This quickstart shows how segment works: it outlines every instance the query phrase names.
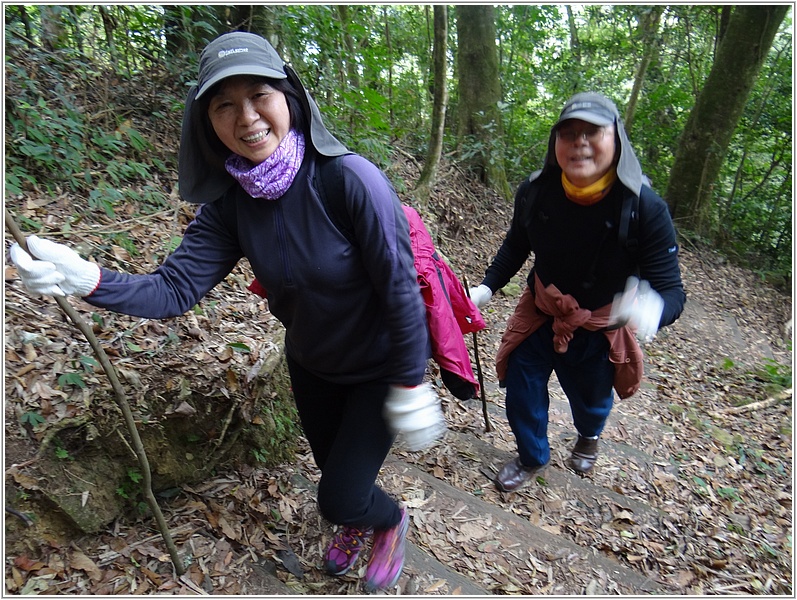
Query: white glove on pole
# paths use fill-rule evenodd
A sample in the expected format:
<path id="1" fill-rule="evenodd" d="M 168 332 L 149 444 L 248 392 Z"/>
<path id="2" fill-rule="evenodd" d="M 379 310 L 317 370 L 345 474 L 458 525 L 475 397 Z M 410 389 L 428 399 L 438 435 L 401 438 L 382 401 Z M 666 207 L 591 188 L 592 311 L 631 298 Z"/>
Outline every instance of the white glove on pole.
<path id="1" fill-rule="evenodd" d="M 384 409 L 384 415 L 392 432 L 401 437 L 406 447 L 411 451 L 421 450 L 430 446 L 441 437 L 446 428 L 439 398 L 428 382 L 415 387 L 391 386 L 386 401 Z"/>
<path id="2" fill-rule="evenodd" d="M 100 283 L 101 273 L 99 266 L 83 259 L 69 247 L 32 235 L 27 238 L 27 244 L 30 254 L 21 248 L 18 243 L 14 243 L 9 250 L 9 255 L 17 270 L 25 288 L 33 294 L 56 296 L 76 295 L 82 297 L 91 294 Z"/>
<path id="3" fill-rule="evenodd" d="M 654 290 L 647 281 L 632 276 L 627 279 L 625 291 L 621 294 L 616 294 L 612 305 L 609 322 L 610 327 L 619 327 L 628 325 L 634 329 L 637 337 L 641 342 L 649 342 L 654 338 L 658 330 L 664 306 L 664 302 L 660 295 Z"/>
<path id="4" fill-rule="evenodd" d="M 480 309 L 487 304 L 493 295 L 491 290 L 487 285 L 482 284 L 477 287 L 469 289 L 469 296 L 472 302 Z"/>

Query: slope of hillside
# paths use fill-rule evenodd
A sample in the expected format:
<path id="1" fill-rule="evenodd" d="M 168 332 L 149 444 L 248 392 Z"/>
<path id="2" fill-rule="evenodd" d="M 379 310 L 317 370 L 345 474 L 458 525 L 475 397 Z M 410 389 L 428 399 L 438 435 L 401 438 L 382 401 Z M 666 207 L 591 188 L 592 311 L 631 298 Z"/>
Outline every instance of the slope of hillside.
<path id="1" fill-rule="evenodd" d="M 408 594 L 574 594 L 579 593 L 792 594 L 792 395 L 776 393 L 768 386 L 791 374 L 791 299 L 709 251 L 684 244 L 681 265 L 690 303 L 683 317 L 646 348 L 646 380 L 642 392 L 619 405 L 605 436 L 605 450 L 593 475 L 580 479 L 563 465 L 573 434 L 563 394 L 552 381 L 551 435 L 556 455 L 543 483 L 516 494 L 500 494 L 490 482 L 495 470 L 515 449 L 492 366 L 502 329 L 516 302 L 511 290 L 497 294 L 484 313 L 488 328 L 477 336 L 493 432 L 485 433 L 481 402 L 459 402 L 440 387 L 450 431 L 444 441 L 425 453 L 408 453 L 396 448 L 383 473 L 383 485 L 412 508 L 412 556 L 396 591 Z M 19 418 L 46 405 L 63 419 L 85 415 L 93 388 L 107 386 L 99 376 L 77 397 L 58 393 L 59 361 L 39 367 L 26 358 L 25 347 L 41 336 L 61 342 L 50 350 L 68 361 L 82 341 L 49 300 L 30 299 L 7 266 L 5 295 L 6 383 L 6 506 L 24 511 L 35 522 L 29 528 L 13 513 L 6 512 L 6 591 L 13 593 L 64 594 L 360 594 L 358 571 L 337 580 L 324 575 L 320 560 L 331 529 L 317 514 L 312 490 L 318 474 L 302 441 L 295 461 L 267 470 L 252 465 L 226 470 L 161 498 L 172 534 L 191 565 L 186 576 L 176 578 L 152 520 L 135 514 L 116 519 L 98 535 L 79 535 L 42 503 L 34 504 L 37 488 L 26 476 L 41 441 Z M 120 360 L 152 389 L 163 389 L 170 369 L 178 370 L 210 347 L 235 339 L 268 351 L 280 329 L 262 302 L 244 289 L 252 277 L 244 263 L 209 297 L 206 316 L 187 315 L 169 323 L 185 333 L 177 343 Z M 417 206 L 448 263 L 469 283 L 477 285 L 509 222 L 511 208 L 452 164 L 444 164 L 429 205 Z M 189 220 L 193 207 L 179 203 L 144 218 L 122 208 L 116 221 L 92 214 L 70 232 L 69 243 L 91 245 L 122 227 L 142 253 L 134 259 L 117 246 L 104 264 L 131 271 L 147 271 L 164 243 Z M 19 214 L 48 218 L 55 236 L 74 208 L 65 199 L 28 198 L 8 206 Z M 211 389 L 231 368 L 252 369 L 243 357 L 218 357 L 192 373 Z M 157 324 L 113 316 L 132 341 L 158 340 Z M 387 174 L 410 190 L 419 165 L 399 151 Z M 90 319 L 91 307 L 75 300 L 81 312 Z M 64 461 L 64 477 L 70 477 L 69 461 Z"/>

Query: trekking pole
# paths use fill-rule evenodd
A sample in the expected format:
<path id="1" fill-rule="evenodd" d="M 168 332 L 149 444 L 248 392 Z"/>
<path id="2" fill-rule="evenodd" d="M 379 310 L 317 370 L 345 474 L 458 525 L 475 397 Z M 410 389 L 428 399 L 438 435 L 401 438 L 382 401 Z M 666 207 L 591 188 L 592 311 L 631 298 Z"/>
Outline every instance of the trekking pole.
<path id="1" fill-rule="evenodd" d="M 173 564 L 178 576 L 186 572 L 180 559 L 164 518 L 153 492 L 151 484 L 151 473 L 148 459 L 123 388 L 114 368 L 92 330 L 63 296 L 54 296 L 56 302 L 77 328 L 84 334 L 94 351 L 114 390 L 117 404 L 123 414 L 142 473 L 142 484 L 146 501 L 154 516 L 161 534 L 168 549 Z M 6 226 L 16 241 L 22 249 L 28 252 L 26 238 L 16 223 L 10 211 L 6 208 L 5 213 Z"/>
<path id="2" fill-rule="evenodd" d="M 477 375 L 480 388 L 480 394 L 482 403 L 483 413 L 485 424 L 485 432 L 491 432 L 492 428 L 489 420 L 487 404 L 484 385 L 484 379 L 479 356 L 477 332 L 472 332 L 473 338 L 474 354 L 477 371 Z M 463 277 L 463 283 L 468 298 L 470 299 L 470 289 L 468 283 L 467 278 Z"/>

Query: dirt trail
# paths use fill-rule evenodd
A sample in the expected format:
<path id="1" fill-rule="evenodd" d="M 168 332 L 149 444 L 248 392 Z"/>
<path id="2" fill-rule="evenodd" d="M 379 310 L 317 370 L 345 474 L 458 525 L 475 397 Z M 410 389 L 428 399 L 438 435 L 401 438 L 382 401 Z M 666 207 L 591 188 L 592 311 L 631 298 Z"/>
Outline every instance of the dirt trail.
<path id="1" fill-rule="evenodd" d="M 414 549 L 492 593 L 557 593 L 558 569 L 568 570 L 568 563 L 553 555 L 498 554 L 489 543 L 501 520 L 441 519 L 441 507 L 428 499 L 459 492 L 618 563 L 679 594 L 728 593 L 791 594 L 792 398 L 775 399 L 767 386 L 791 365 L 790 297 L 762 284 L 756 275 L 733 266 L 713 253 L 686 245 L 682 249 L 682 272 L 690 301 L 683 317 L 646 348 L 646 380 L 643 392 L 621 407 L 605 435 L 607 447 L 595 474 L 586 481 L 573 479 L 562 464 L 572 435 L 566 403 L 553 382 L 552 443 L 557 453 L 548 483 L 515 495 L 500 495 L 488 480 L 491 467 L 515 448 L 503 411 L 503 393 L 496 384 L 492 364 L 503 327 L 514 306 L 519 285 L 497 294 L 484 312 L 488 328 L 477 336 L 495 432 L 485 435 L 480 403 L 458 401 L 441 389 L 452 441 L 415 456 L 396 450 L 384 474 L 384 487 L 412 506 Z M 319 563 L 331 529 L 318 515 L 311 487 L 319 478 L 308 451 L 301 443 L 295 461 L 267 470 L 251 466 L 221 471 L 162 500 L 174 539 L 191 557 L 189 575 L 175 579 L 151 519 L 133 514 L 116 520 L 100 535 L 76 537 L 66 522 L 45 511 L 34 514 L 38 524 L 32 539 L 21 519 L 6 513 L 6 590 L 13 593 L 170 594 L 359 594 L 358 571 L 338 580 L 324 575 Z M 50 303 L 31 300 L 6 271 L 6 503 L 20 507 L 37 494 L 34 482 L 25 481 L 25 465 L 34 459 L 38 440 L 19 416 L 45 403 L 64 418 L 80 417 L 85 406 L 58 393 L 58 369 L 74 351 L 75 335 Z M 511 208 L 452 166 L 446 166 L 429 206 L 418 206 L 439 248 L 459 274 L 477 285 L 509 222 Z M 137 371 L 153 389 L 201 349 L 246 335 L 247 342 L 265 347 L 279 328 L 260 302 L 245 290 L 250 276 L 244 264 L 208 299 L 213 308 L 202 318 L 187 314 L 178 321 L 191 336 L 153 356 L 135 355 Z M 140 270 L 177 223 L 190 219 L 190 207 L 181 206 L 130 229 L 131 238 L 145 250 L 136 260 L 120 251 L 106 260 L 123 270 Z M 403 593 L 448 594 L 455 592 L 430 565 L 413 562 L 398 586 Z M 34 346 L 38 335 L 61 341 L 51 348 L 55 361 L 35 375 L 35 389 L 21 385 L 32 377 L 22 346 L 13 345 L 24 337 Z M 570 572 L 574 593 L 618 592 L 611 576 L 592 578 Z M 388 174 L 410 188 L 418 166 L 401 155 Z M 630 523 L 620 502 L 635 502 L 670 515 L 666 519 L 649 516 L 639 507 L 639 521 Z M 118 318 L 119 331 L 146 331 L 153 340 L 157 326 Z M 197 378 L 223 379 L 228 365 L 219 363 L 218 369 L 195 374 Z M 70 243 L 100 239 L 91 229 L 73 233 Z M 398 468 L 402 463 L 432 476 L 410 478 Z M 47 206 L 54 219 L 67 205 Z M 83 394 L 86 399 L 101 381 L 95 378 Z M 614 500 L 593 504 L 590 499 L 605 496 Z M 92 310 L 78 301 L 86 316 Z"/>

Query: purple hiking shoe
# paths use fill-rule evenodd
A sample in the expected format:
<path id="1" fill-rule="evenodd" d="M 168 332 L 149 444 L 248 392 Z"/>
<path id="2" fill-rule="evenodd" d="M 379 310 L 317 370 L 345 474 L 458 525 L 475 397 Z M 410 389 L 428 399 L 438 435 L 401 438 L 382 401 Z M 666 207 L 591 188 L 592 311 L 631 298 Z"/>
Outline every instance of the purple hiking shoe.
<path id="1" fill-rule="evenodd" d="M 344 526 L 334 537 L 327 549 L 324 560 L 327 572 L 335 576 L 340 576 L 348 572 L 354 564 L 361 551 L 372 532 L 371 530 L 362 530 L 355 528 Z"/>
<path id="2" fill-rule="evenodd" d="M 374 543 L 365 577 L 365 588 L 368 593 L 392 587 L 396 584 L 402 571 L 405 557 L 405 540 L 409 525 L 409 516 L 405 508 L 401 508 L 401 518 L 399 523 L 393 528 L 386 530 L 377 530 L 374 534 Z"/>

